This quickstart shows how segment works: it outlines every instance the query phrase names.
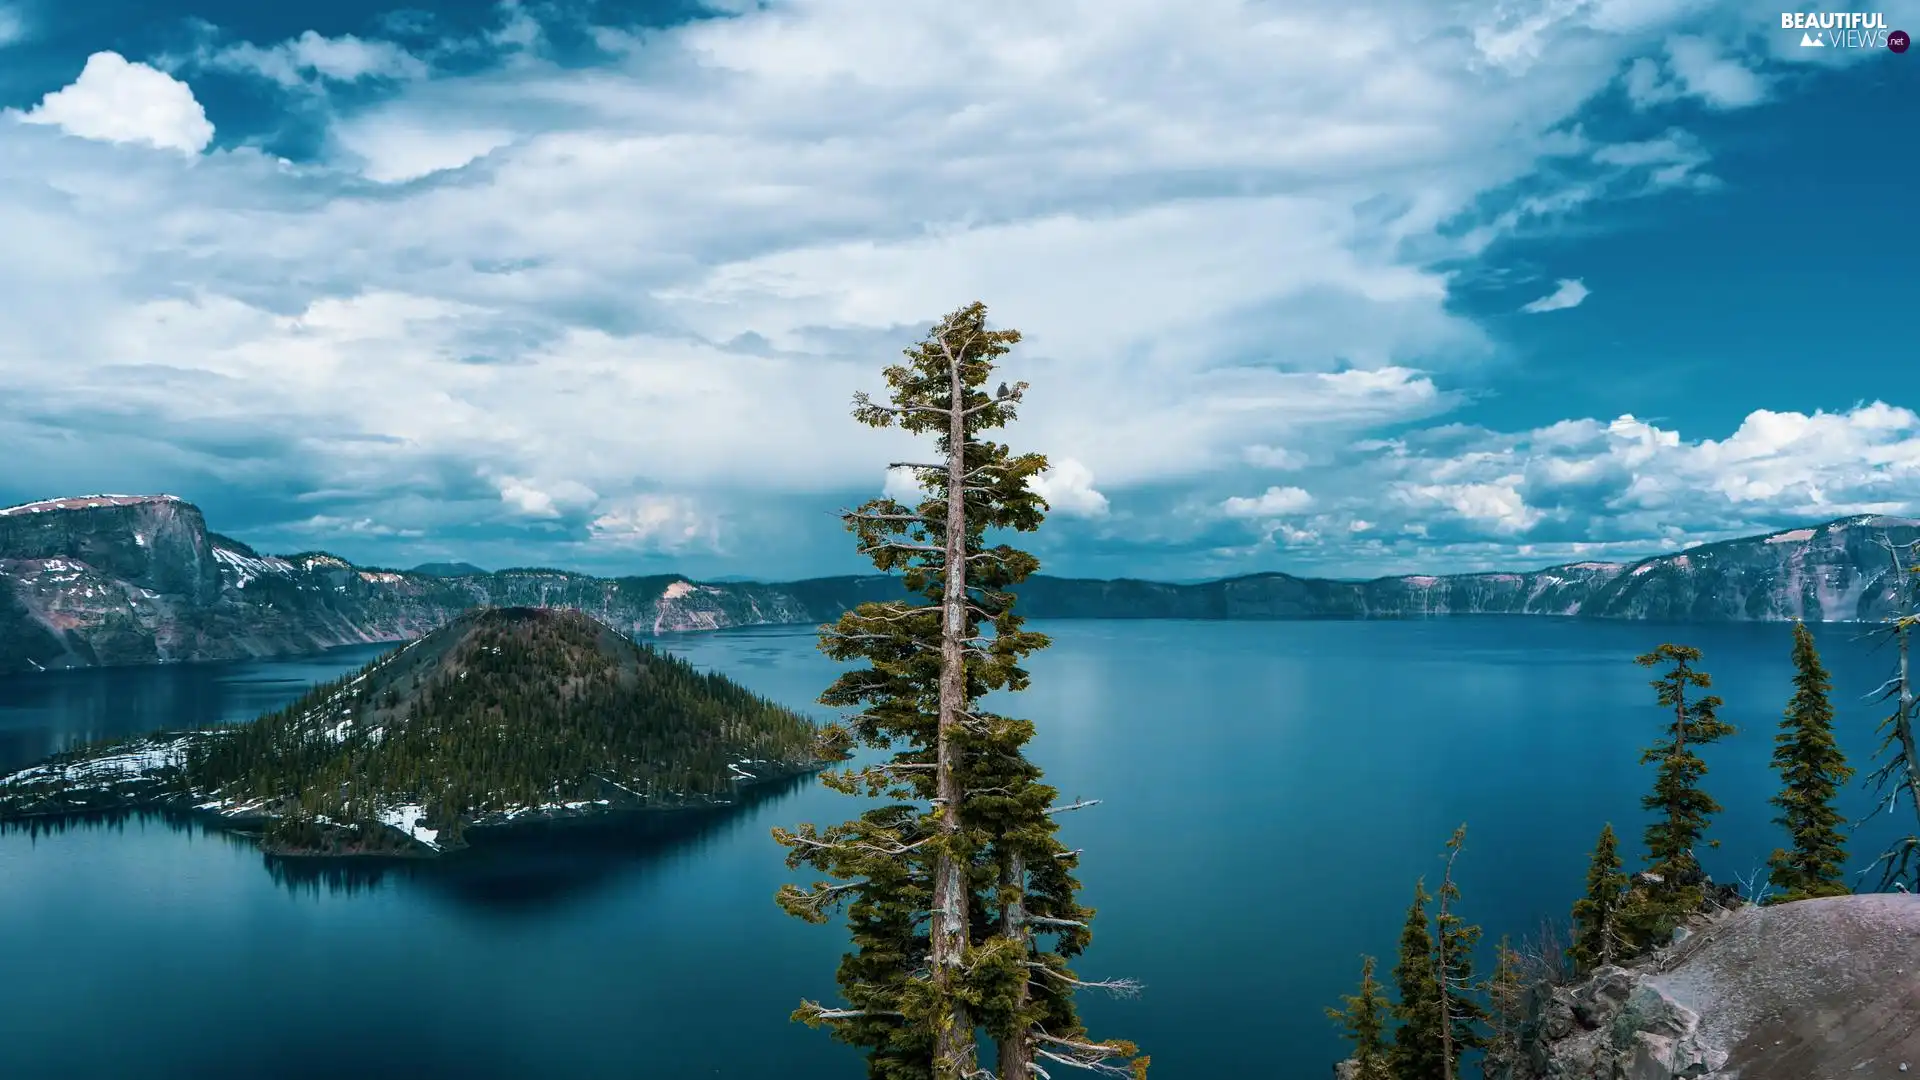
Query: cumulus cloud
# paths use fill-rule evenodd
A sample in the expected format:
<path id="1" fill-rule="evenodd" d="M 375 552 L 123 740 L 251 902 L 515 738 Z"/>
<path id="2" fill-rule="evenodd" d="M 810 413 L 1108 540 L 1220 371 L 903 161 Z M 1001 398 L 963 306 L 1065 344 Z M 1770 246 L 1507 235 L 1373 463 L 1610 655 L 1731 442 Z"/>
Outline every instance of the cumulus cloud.
<path id="1" fill-rule="evenodd" d="M 702 547 L 712 549 L 719 541 L 716 524 L 691 498 L 670 495 L 642 494 L 621 497 L 615 500 L 591 522 L 589 533 L 594 543 L 613 547 L 675 553 Z"/>
<path id="2" fill-rule="evenodd" d="M 8 111 L 25 123 L 54 125 L 72 135 L 111 142 L 136 143 L 197 154 L 211 142 L 215 131 L 188 85 L 145 63 L 131 62 L 116 52 L 102 51 L 90 55 L 74 83 L 46 95 L 39 104 L 23 113 Z"/>
<path id="3" fill-rule="evenodd" d="M 1876 401 L 1841 412 L 1754 411 L 1725 438 L 1693 438 L 1627 414 L 1610 421 L 1574 419 L 1520 433 L 1471 428 L 1432 429 L 1356 448 L 1313 474 L 1316 489 L 1337 494 L 1308 501 L 1303 490 L 1275 488 L 1258 498 L 1229 499 L 1227 516 L 1247 519 L 1256 544 L 1297 546 L 1300 537 L 1277 534 L 1260 519 L 1286 514 L 1293 529 L 1343 538 L 1306 555 L 1336 573 L 1365 567 L 1379 573 L 1425 568 L 1538 566 L 1571 559 L 1638 556 L 1650 550 L 1862 514 L 1914 514 L 1920 502 L 1920 414 Z"/>
<path id="4" fill-rule="evenodd" d="M 1093 518 L 1105 516 L 1109 510 L 1109 502 L 1106 496 L 1093 487 L 1093 474 L 1083 463 L 1071 458 L 1051 459 L 1049 469 L 1031 480 L 1029 487 L 1047 502 L 1052 512 L 1060 516 Z"/>
<path id="5" fill-rule="evenodd" d="M 1557 284 L 1556 288 L 1552 293 L 1523 305 L 1521 310 L 1528 313 L 1541 313 L 1569 309 L 1579 306 L 1591 293 L 1580 279 L 1562 279 Z"/>
<path id="6" fill-rule="evenodd" d="M 1230 497 L 1221 504 L 1221 511 L 1228 517 L 1266 519 L 1299 513 L 1312 506 L 1315 500 L 1308 491 L 1298 487 L 1271 486 L 1257 497 Z"/>
<path id="7" fill-rule="evenodd" d="M 336 492 L 329 516 L 358 522 L 376 501 L 416 529 L 446 506 L 523 529 L 645 551 L 715 549 L 774 497 L 833 499 L 872 488 L 878 466 L 913 455 L 913 439 L 846 421 L 847 397 L 944 311 L 977 298 L 1026 336 L 1007 369 L 1034 384 L 1015 441 L 1058 462 L 1043 484 L 1060 515 L 1123 517 L 1145 490 L 1190 492 L 1209 527 L 1263 528 L 1217 511 L 1281 470 L 1320 497 L 1295 538 L 1396 535 L 1415 507 L 1357 533 L 1314 469 L 1344 470 L 1359 439 L 1441 416 L 1460 399 L 1453 371 L 1493 354 L 1493 340 L 1449 303 L 1449 270 L 1515 230 L 1615 194 L 1704 185 L 1707 151 L 1683 130 L 1608 141 L 1573 129 L 1581 107 L 1700 12 L 1690 0 L 1611 0 L 1510 9 L 1315 0 L 1278 8 L 1236 0 L 940 6 L 792 0 L 642 35 L 594 32 L 613 60 L 589 69 L 546 62 L 531 10 L 509 6 L 457 75 L 383 41 L 312 34 L 205 54 L 286 86 L 380 88 L 380 97 L 332 117 L 320 158 L 291 165 L 245 149 L 186 158 L 107 144 L 117 141 L 203 151 L 214 132 L 185 82 L 108 52 L 1 132 L 0 267 L 9 323 L 0 351 L 11 472 L 51 471 L 79 444 L 141 438 L 139 460 L 175 463 L 223 489 Z M 1549 528 L 1578 496 L 1571 480 L 1512 461 L 1488 475 L 1380 475 L 1462 529 L 1491 528 L 1503 495 L 1471 485 L 1563 491 L 1533 528 Z M 1695 93 L 1712 81 L 1681 49 L 1654 76 Z M 1581 163 L 1599 178 L 1542 173 L 1546 160 Z M 1173 526 L 1130 517 L 1130 533 L 1172 536 Z M 762 539 L 790 537 L 792 522 L 765 524 Z M 1395 34 L 1354 34 L 1367 19 Z"/>

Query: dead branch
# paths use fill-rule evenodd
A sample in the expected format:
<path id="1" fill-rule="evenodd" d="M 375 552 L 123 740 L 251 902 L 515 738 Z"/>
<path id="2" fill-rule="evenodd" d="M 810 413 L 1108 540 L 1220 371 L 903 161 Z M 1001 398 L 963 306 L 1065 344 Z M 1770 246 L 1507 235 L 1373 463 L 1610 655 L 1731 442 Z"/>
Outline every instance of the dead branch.
<path id="1" fill-rule="evenodd" d="M 1099 805 L 1102 800 L 1096 799 L 1077 801 L 1071 804 L 1047 808 L 1043 813 L 1050 814 L 1063 813 Z"/>
<path id="2" fill-rule="evenodd" d="M 1083 981 L 1041 963 L 1028 962 L 1027 966 L 1075 989 L 1088 989 L 1104 991 L 1118 998 L 1130 998 L 1138 996 L 1145 986 L 1136 980 L 1122 978 L 1097 981 Z"/>

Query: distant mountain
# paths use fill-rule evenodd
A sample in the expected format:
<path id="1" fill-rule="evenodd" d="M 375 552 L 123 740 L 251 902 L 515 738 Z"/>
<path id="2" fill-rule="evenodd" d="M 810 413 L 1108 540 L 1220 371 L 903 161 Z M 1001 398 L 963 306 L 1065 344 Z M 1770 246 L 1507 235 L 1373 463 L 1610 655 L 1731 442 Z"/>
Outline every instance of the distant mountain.
<path id="1" fill-rule="evenodd" d="M 528 818 L 729 802 L 736 783 L 787 776 L 817 768 L 830 756 L 812 722 L 729 681 L 642 645 L 578 611 L 521 608 L 476 610 L 269 715 L 238 727 L 157 735 L 83 750 L 0 780 L 0 820 L 162 804 L 264 828 L 264 845 L 281 854 L 431 854 L 463 845 L 466 830 Z"/>
<path id="2" fill-rule="evenodd" d="M 428 562 L 414 567 L 408 572 L 412 574 L 431 577 L 461 577 L 485 575 L 490 572 L 482 568 L 466 562 Z"/>
<path id="3" fill-rule="evenodd" d="M 171 496 L 89 496 L 0 509 L 0 671 L 298 654 L 343 644 L 403 640 L 424 634 L 476 605 L 577 608 L 626 633 L 648 635 L 749 625 L 821 623 L 860 602 L 901 596 L 899 579 L 873 574 L 781 583 L 695 582 L 678 575 L 604 578 L 550 569 L 512 569 L 454 577 L 362 568 L 322 551 L 271 557 L 209 531 L 198 508 Z M 1712 544 L 1629 563 L 1582 562 L 1529 572 L 1390 577 L 1356 583 L 1271 573 L 1193 584 L 1035 577 L 1020 589 L 1022 608 L 1031 617 L 1220 619 L 1381 618 L 1455 614 L 1533 614 L 1683 621 L 1778 620 L 1843 621 L 1884 619 L 1893 609 L 1891 563 L 1879 539 L 1905 545 L 1920 537 L 1920 521 L 1885 517 L 1852 517 L 1816 526 Z"/>

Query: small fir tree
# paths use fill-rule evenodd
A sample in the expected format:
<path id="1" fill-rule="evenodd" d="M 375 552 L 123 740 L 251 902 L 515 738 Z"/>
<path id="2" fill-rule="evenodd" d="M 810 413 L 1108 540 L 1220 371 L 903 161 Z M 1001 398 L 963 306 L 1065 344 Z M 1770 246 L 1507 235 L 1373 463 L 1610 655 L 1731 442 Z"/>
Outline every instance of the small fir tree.
<path id="1" fill-rule="evenodd" d="M 1661 738 L 1642 752 L 1641 764 L 1656 763 L 1656 778 L 1652 792 L 1642 799 L 1642 806 L 1658 815 L 1644 831 L 1651 871 L 1662 879 L 1657 891 L 1661 906 L 1676 912 L 1697 905 L 1703 895 L 1695 849 L 1703 843 L 1708 824 L 1722 807 L 1699 786 L 1708 769 L 1696 750 L 1735 732 L 1735 727 L 1717 718 L 1722 699 L 1710 694 L 1689 699 L 1690 689 L 1708 690 L 1712 684 L 1710 675 L 1694 666 L 1702 658 L 1699 650 L 1688 646 L 1665 644 L 1635 659 L 1643 667 L 1671 666 L 1651 683 L 1660 705 L 1672 710 L 1672 718 Z"/>
<path id="2" fill-rule="evenodd" d="M 1466 923 L 1458 914 L 1459 890 L 1453 867 L 1464 845 L 1466 827 L 1463 823 L 1447 842 L 1446 867 L 1439 893 L 1436 920 L 1436 964 L 1439 1000 L 1442 1077 L 1449 1080 L 1457 1076 L 1461 1054 L 1486 1046 L 1483 1026 L 1488 1019 L 1486 1011 L 1473 996 L 1480 989 L 1474 979 L 1473 954 L 1483 933 L 1480 927 Z"/>
<path id="3" fill-rule="evenodd" d="M 1592 854 L 1587 875 L 1586 895 L 1574 904 L 1572 915 L 1574 941 L 1566 952 L 1578 972 L 1614 962 L 1620 939 L 1617 921 L 1630 881 L 1623 871 L 1615 834 L 1609 822 L 1603 828 Z"/>
<path id="4" fill-rule="evenodd" d="M 1446 1080 L 1441 1041 L 1441 995 L 1435 959 L 1435 942 L 1431 932 L 1427 906 L 1431 900 L 1422 880 L 1416 882 L 1415 898 L 1407 913 L 1400 944 L 1399 958 L 1393 972 L 1398 998 L 1392 1011 L 1398 1025 L 1388 1057 L 1394 1080 Z"/>
<path id="5" fill-rule="evenodd" d="M 1797 623 L 1793 632 L 1794 692 L 1776 738 L 1772 761 L 1782 780 L 1782 791 L 1770 801 L 1783 812 L 1774 821 L 1788 831 L 1792 847 L 1774 851 L 1769 861 L 1771 882 L 1777 890 L 1773 903 L 1849 893 L 1842 880 L 1846 858 L 1843 815 L 1833 806 L 1838 789 L 1855 775 L 1834 737 L 1829 675 L 1822 665 L 1811 633 L 1804 623 Z"/>
<path id="6" fill-rule="evenodd" d="M 1488 983 L 1490 1035 L 1483 1065 L 1483 1074 L 1489 1078 L 1511 1074 L 1520 1057 L 1520 1032 L 1525 1019 L 1527 988 L 1524 973 L 1524 960 L 1506 937 L 1502 937 L 1496 949 L 1494 969 Z"/>
<path id="7" fill-rule="evenodd" d="M 1364 956 L 1358 993 L 1342 997 L 1343 1009 L 1326 1009 L 1327 1015 L 1341 1026 L 1343 1037 L 1353 1044 L 1352 1060 L 1355 1065 L 1350 1080 L 1396 1080 L 1388 1065 L 1386 1040 L 1390 1005 L 1375 977 L 1376 960 L 1371 956 Z"/>

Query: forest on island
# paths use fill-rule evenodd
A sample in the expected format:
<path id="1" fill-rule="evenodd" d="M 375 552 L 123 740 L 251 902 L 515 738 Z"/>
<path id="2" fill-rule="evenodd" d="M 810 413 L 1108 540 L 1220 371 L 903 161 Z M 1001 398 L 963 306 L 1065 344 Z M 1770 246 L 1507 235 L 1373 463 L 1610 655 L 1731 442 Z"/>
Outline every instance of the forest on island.
<path id="1" fill-rule="evenodd" d="M 185 768 L 186 784 L 197 794 L 226 801 L 282 803 L 283 831 L 306 829 L 316 819 L 338 825 L 369 823 L 398 802 L 425 806 L 425 824 L 458 839 L 466 821 L 489 812 L 598 800 L 647 803 L 725 794 L 737 776 L 733 764 L 760 761 L 759 772 L 791 771 L 813 764 L 821 748 L 814 723 L 713 673 L 628 639 L 577 611 L 486 608 L 311 692 L 278 711 L 192 742 Z"/>

